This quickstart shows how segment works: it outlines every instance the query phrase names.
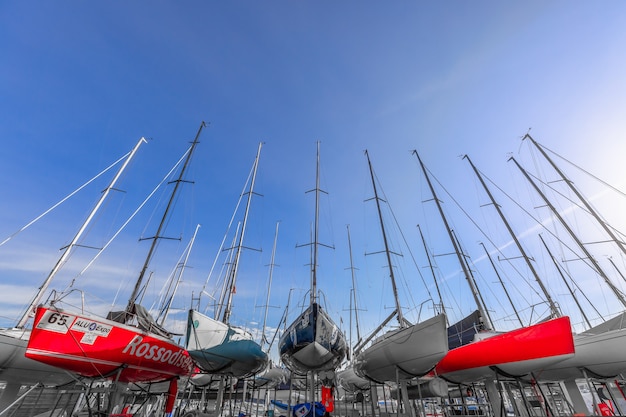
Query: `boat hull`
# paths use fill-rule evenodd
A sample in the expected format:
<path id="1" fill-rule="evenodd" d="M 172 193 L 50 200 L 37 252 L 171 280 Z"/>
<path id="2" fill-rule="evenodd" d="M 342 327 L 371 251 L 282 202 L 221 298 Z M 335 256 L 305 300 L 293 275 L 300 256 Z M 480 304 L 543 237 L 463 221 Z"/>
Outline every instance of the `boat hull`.
<path id="1" fill-rule="evenodd" d="M 263 371 L 267 366 L 269 360 L 267 354 L 261 348 L 259 344 L 252 340 L 252 336 L 247 332 L 208 317 L 194 310 L 190 310 L 188 319 L 187 340 L 187 348 L 189 353 L 203 371 L 212 374 L 228 375 L 238 378 L 245 378 Z"/>
<path id="2" fill-rule="evenodd" d="M 420 379 L 417 383 L 417 385 L 411 385 L 407 387 L 407 395 L 409 399 L 418 399 L 438 397 L 449 397 L 449 390 L 448 383 L 444 380 L 440 378 L 432 378 L 430 379 Z M 391 390 L 390 395 L 392 399 L 398 399 L 398 392 L 397 388 Z"/>
<path id="3" fill-rule="evenodd" d="M 390 331 L 378 339 L 370 346 L 358 354 L 354 363 L 354 368 L 357 375 L 379 383 L 401 379 L 408 379 L 425 375 L 435 367 L 448 351 L 448 340 L 445 314 L 440 314 L 429 319 L 406 328 Z"/>
<path id="4" fill-rule="evenodd" d="M 346 391 L 353 393 L 370 389 L 371 383 L 369 379 L 362 378 L 356 374 L 353 367 L 349 366 L 347 368 L 337 372 L 337 380 L 339 385 Z"/>
<path id="5" fill-rule="evenodd" d="M 15 383 L 20 385 L 40 383 L 44 385 L 61 385 L 69 382 L 73 380 L 72 375 L 66 371 L 25 357 L 25 354 L 30 333 L 30 329 L 13 328 L 15 329 L 0 329 L 0 380 L 9 384 Z"/>
<path id="6" fill-rule="evenodd" d="M 591 377 L 601 378 L 613 378 L 626 371 L 626 327 L 626 312 L 595 328 L 583 333 L 574 335 L 575 355 L 561 362 L 551 365 L 536 375 L 536 379 L 553 381 L 570 380 L 584 377 L 583 370 Z"/>
<path id="7" fill-rule="evenodd" d="M 533 372 L 540 372 L 545 368 L 574 356 L 575 349 L 569 317 L 562 317 L 534 325 L 499 334 L 452 349 L 445 356 L 435 367 L 434 374 L 452 382 L 459 383 L 472 382 L 494 376 L 496 372 L 506 376 L 521 377 Z"/>
<path id="8" fill-rule="evenodd" d="M 254 377 L 252 380 L 248 381 L 248 385 L 251 389 L 266 388 L 272 388 L 280 384 L 284 384 L 287 380 L 289 376 L 289 371 L 286 369 L 278 367 L 269 368 Z"/>
<path id="9" fill-rule="evenodd" d="M 33 328 L 28 342 L 25 357 L 72 372 L 85 377 L 114 379 L 123 382 L 155 382 L 190 375 L 194 368 L 194 364 L 187 351 L 169 339 L 126 325 L 107 319 L 80 314 L 73 314 L 57 308 L 39 306 L 36 311 Z"/>
<path id="10" fill-rule="evenodd" d="M 299 374 L 305 374 L 310 371 L 320 371 L 335 370 L 346 356 L 347 348 L 345 337 L 339 328 L 317 303 L 313 303 L 296 319 L 282 335 L 279 342 L 279 351 L 281 359 L 286 366 L 292 371 Z"/>

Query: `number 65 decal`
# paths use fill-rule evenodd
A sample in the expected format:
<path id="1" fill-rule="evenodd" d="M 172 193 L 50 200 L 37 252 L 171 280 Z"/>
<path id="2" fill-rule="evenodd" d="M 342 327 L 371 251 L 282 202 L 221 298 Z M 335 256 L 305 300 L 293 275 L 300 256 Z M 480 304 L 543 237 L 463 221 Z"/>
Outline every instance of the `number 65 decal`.
<path id="1" fill-rule="evenodd" d="M 71 315 L 58 312 L 50 310 L 47 310 L 41 318 L 39 322 L 36 327 L 40 329 L 51 331 L 64 334 L 68 331 L 76 316 Z"/>

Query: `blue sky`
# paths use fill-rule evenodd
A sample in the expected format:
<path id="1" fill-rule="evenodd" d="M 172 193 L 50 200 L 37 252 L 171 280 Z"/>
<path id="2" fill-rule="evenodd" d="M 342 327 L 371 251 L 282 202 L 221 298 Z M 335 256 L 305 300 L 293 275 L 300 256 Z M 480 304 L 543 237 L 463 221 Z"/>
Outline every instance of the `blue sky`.
<path id="1" fill-rule="evenodd" d="M 162 243 L 155 259 L 153 293 L 177 261 L 198 223 L 202 224 L 176 304 L 183 311 L 204 282 L 260 143 L 264 141 L 256 191 L 245 245 L 263 251 L 244 251 L 232 320 L 247 327 L 261 322 L 275 222 L 280 222 L 269 322 L 275 328 L 291 290 L 300 303 L 309 281 L 309 250 L 295 246 L 309 242 L 314 203 L 310 190 L 315 186 L 315 142 L 321 141 L 322 197 L 320 241 L 336 249 L 320 249 L 319 284 L 334 318 L 347 322 L 350 288 L 346 225 L 350 224 L 364 330 L 371 330 L 391 311 L 383 255 L 363 255 L 383 249 L 373 204 L 363 202 L 372 196 L 364 152 L 367 148 L 379 179 L 430 290 L 432 281 L 416 225 L 421 224 L 432 253 L 441 254 L 452 250 L 440 220 L 425 200 L 430 198 L 412 150 L 417 149 L 428 168 L 457 201 L 505 247 L 508 241 L 482 190 L 461 155 L 468 154 L 481 171 L 532 212 L 539 204 L 508 158 L 512 154 L 529 169 L 540 168 L 541 161 L 522 138 L 528 131 L 542 144 L 618 188 L 624 189 L 622 162 L 625 149 L 626 45 L 626 6 L 621 2 L 474 2 L 163 2 L 11 2 L 0 5 L 0 102 L 1 174 L 0 238 L 6 238 L 131 149 L 141 136 L 148 137 L 120 186 L 127 193 L 115 197 L 84 244 L 98 246 L 153 188 L 182 154 L 203 119 L 210 125 L 203 133 L 189 176 L 195 182 L 182 195 L 167 231 L 182 241 Z M 58 249 L 68 243 L 109 178 L 104 177 L 0 248 L 1 301 L 7 322 L 16 317 L 59 256 Z M 152 207 L 141 213 L 79 282 L 96 301 L 123 305 L 148 247 L 136 240 L 156 230 Z M 495 288 L 495 277 L 478 242 L 486 240 L 445 195 L 440 195 L 485 286 Z M 437 272 L 446 283 L 451 315 L 460 316 L 473 308 L 455 259 L 439 255 Z M 500 201 L 520 234 L 527 232 L 527 243 L 565 310 L 568 300 L 538 245 L 532 222 L 513 205 Z M 623 197 L 581 174 L 577 183 L 615 227 L 623 229 Z M 397 265 L 412 296 L 402 295 L 414 318 L 428 295 L 405 250 Z M 607 313 L 621 309 L 593 275 L 584 271 L 577 274 Z M 58 288 L 63 288 L 94 252 L 81 249 L 58 277 Z M 491 305 L 501 327 L 514 326 L 502 295 L 493 290 Z M 519 298 L 531 305 L 539 300 L 520 277 L 513 278 Z M 603 239 L 592 224 L 578 217 L 575 226 L 596 233 L 588 239 Z M 606 265 L 606 244 L 597 254 Z M 425 302 L 421 317 L 433 313 Z M 581 172 L 569 166 L 571 176 Z"/>

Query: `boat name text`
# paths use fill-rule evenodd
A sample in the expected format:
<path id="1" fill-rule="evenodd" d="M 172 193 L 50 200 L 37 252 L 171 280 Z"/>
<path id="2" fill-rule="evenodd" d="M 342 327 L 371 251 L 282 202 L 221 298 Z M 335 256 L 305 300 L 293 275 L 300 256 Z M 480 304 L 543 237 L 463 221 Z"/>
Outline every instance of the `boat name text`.
<path id="1" fill-rule="evenodd" d="M 151 359 L 156 362 L 168 363 L 168 364 L 191 371 L 194 367 L 191 357 L 185 354 L 183 348 L 175 352 L 170 349 L 146 342 L 142 343 L 143 337 L 139 335 L 135 335 L 129 343 L 124 349 L 122 353 L 127 353 L 140 358 Z"/>

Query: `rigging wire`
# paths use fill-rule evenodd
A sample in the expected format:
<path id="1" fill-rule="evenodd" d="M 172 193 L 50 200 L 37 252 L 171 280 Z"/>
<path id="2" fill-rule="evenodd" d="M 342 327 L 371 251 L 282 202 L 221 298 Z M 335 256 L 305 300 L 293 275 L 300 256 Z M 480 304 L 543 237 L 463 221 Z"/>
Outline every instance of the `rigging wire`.
<path id="1" fill-rule="evenodd" d="M 437 183 L 459 209 L 481 233 L 489 242 L 493 247 L 497 249 L 500 254 L 504 255 L 500 250 L 500 248 L 483 229 L 473 218 L 443 185 L 429 170 L 429 174 L 434 178 Z M 509 262 L 512 267 L 529 286 L 532 290 L 539 298 L 543 300 L 543 299 L 539 293 L 530 283 L 525 276 L 513 265 Z"/>
<path id="2" fill-rule="evenodd" d="M 392 219 L 395 226 L 394 230 L 398 232 L 413 264 L 428 295 L 428 299 L 435 300 L 427 284 L 410 246 L 397 218 L 397 217 L 387 197 L 378 177 L 374 171 L 374 175 L 379 186 L 379 189 L 385 202 Z M 410 286 L 403 274 L 403 283 L 410 298 L 413 305 L 416 306 L 418 305 L 414 299 L 411 291 L 410 290 Z"/>
<path id="3" fill-rule="evenodd" d="M 181 162 L 187 153 L 186 151 L 179 160 L 142 202 L 139 206 L 123 224 L 117 231 L 98 252 L 86 266 L 76 275 L 68 286 L 63 292 L 64 292 L 71 288 L 77 279 L 83 275 L 87 270 L 100 256 L 108 247 L 113 241 L 125 228 L 130 222 L 139 212 L 171 175 Z M 112 305 L 114 305 L 120 291 L 119 287 Z"/>
<path id="4" fill-rule="evenodd" d="M 76 194 L 91 183 L 114 167 L 123 160 L 129 156 L 132 151 L 129 151 L 124 155 L 95 176 L 82 185 L 62 199 L 51 207 L 22 227 L 0 242 L 0 246 L 2 246 L 19 234 L 28 228 L 39 220 L 48 214 L 60 205 Z"/>
<path id="5" fill-rule="evenodd" d="M 545 145 L 541 144 L 540 145 L 542 148 L 548 151 L 562 160 L 578 169 L 582 172 L 588 175 L 592 178 L 611 189 L 626 198 L 626 193 L 620 190 L 612 185 L 586 170 L 552 150 L 548 148 Z"/>
<path id="6" fill-rule="evenodd" d="M 514 199 L 510 196 L 503 190 L 492 180 L 485 176 L 489 181 L 492 184 L 510 200 L 516 205 L 523 211 L 540 226 L 545 230 L 559 242 L 562 248 L 566 248 L 579 260 L 584 261 L 582 262 L 596 273 L 596 269 L 589 263 L 590 261 L 586 258 L 581 257 L 575 250 L 566 243 L 563 239 L 558 236 L 558 228 L 553 231 L 546 226 L 550 225 L 555 223 L 550 219 L 550 220 L 541 221 L 537 219 L 524 208 L 520 204 L 516 199 Z M 599 288 L 603 291 L 603 295 L 605 302 L 605 306 L 607 303 L 606 296 L 604 293 L 604 286 L 599 284 Z"/>
<path id="7" fill-rule="evenodd" d="M 250 182 L 254 172 L 254 165 L 250 171 L 247 179 L 245 182 L 226 229 L 208 274 L 204 284 L 197 298 L 197 309 L 200 309 L 201 296 L 204 294 L 212 298 L 213 298 L 213 295 L 208 293 L 206 290 L 210 280 L 213 274 L 221 253 L 225 250 L 224 247 L 234 221 L 247 190 L 249 182 Z M 221 272 L 218 276 L 224 276 Z M 222 266 L 222 273 L 224 269 L 224 266 Z"/>

